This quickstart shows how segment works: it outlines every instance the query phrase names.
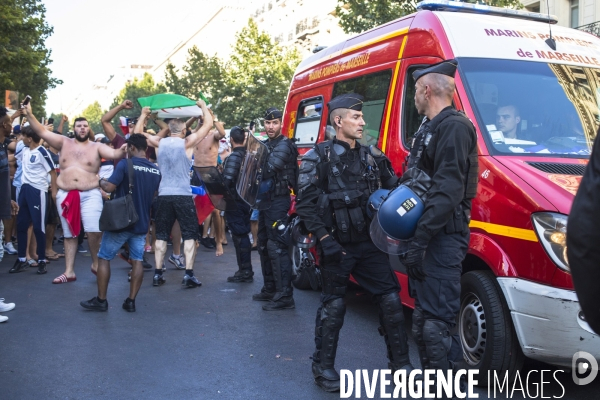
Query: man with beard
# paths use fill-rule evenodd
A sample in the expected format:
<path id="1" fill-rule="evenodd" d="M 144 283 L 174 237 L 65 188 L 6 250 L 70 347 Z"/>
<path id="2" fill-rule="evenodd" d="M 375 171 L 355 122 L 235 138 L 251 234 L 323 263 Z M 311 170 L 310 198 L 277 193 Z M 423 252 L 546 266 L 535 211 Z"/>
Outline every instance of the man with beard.
<path id="1" fill-rule="evenodd" d="M 86 118 L 76 118 L 74 124 L 74 138 L 71 139 L 46 130 L 37 120 L 33 114 L 30 103 L 23 107 L 31 126 L 36 133 L 52 147 L 60 151 L 60 157 L 59 164 L 61 172 L 57 180 L 58 192 L 56 198 L 57 207 L 63 227 L 66 264 L 66 271 L 54 279 L 53 283 L 57 284 L 75 281 L 74 263 L 78 245 L 77 237 L 79 233 L 81 221 L 88 236 L 88 241 L 93 262 L 93 269 L 97 270 L 98 261 L 97 257 L 101 236 L 99 225 L 99 220 L 102 209 L 102 198 L 97 177 L 100 167 L 102 158 L 109 159 L 117 159 L 125 157 L 126 143 L 118 149 L 113 149 L 102 144 L 90 141 L 90 129 Z"/>
<path id="2" fill-rule="evenodd" d="M 298 171 L 297 158 L 298 154 L 295 144 L 282 134 L 282 112 L 275 108 L 269 108 L 265 113 L 264 122 L 268 139 L 265 143 L 269 150 L 269 156 L 263 181 L 271 188 L 265 195 L 270 203 L 270 208 L 259 211 L 258 247 L 263 275 L 264 283 L 260 293 L 253 295 L 253 301 L 269 301 L 262 308 L 266 311 L 289 309 L 295 308 L 291 283 L 292 275 L 292 266 L 286 238 L 281 235 L 282 228 L 287 220 L 291 201 L 290 189 L 296 186 Z"/>

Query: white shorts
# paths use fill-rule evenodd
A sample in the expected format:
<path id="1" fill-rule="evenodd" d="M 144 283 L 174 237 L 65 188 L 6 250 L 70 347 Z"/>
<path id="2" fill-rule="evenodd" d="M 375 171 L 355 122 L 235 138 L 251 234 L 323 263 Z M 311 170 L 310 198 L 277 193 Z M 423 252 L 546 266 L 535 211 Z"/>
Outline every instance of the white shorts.
<path id="1" fill-rule="evenodd" d="M 98 188 L 80 192 L 81 218 L 85 232 L 100 232 L 99 225 L 99 220 L 103 206 L 102 196 L 100 190 Z M 65 239 L 74 237 L 70 231 L 67 220 L 62 215 L 62 203 L 65 199 L 68 193 L 69 192 L 59 189 L 57 193 L 56 200 L 58 213 L 60 217 L 63 231 Z"/>

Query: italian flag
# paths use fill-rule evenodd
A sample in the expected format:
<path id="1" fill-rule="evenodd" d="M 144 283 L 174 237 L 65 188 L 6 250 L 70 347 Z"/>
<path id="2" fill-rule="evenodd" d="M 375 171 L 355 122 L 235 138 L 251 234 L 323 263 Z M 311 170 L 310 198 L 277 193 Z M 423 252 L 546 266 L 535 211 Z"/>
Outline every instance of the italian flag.
<path id="1" fill-rule="evenodd" d="M 162 119 L 169 118 L 182 118 L 197 117 L 202 115 L 202 110 L 196 105 L 196 101 L 190 99 L 184 96 L 176 94 L 159 94 L 151 96 L 140 98 L 137 100 L 142 107 L 150 107 L 152 112 L 157 112 L 157 116 Z M 201 92 L 199 96 L 208 104 L 210 104 Z"/>

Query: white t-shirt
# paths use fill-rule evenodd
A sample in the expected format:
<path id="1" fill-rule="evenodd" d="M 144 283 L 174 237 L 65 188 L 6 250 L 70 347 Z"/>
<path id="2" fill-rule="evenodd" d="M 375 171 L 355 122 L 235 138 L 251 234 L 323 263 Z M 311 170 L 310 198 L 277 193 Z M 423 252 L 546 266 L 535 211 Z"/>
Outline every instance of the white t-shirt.
<path id="1" fill-rule="evenodd" d="M 28 184 L 37 189 L 42 191 L 47 192 L 49 187 L 48 180 L 48 173 L 54 169 L 54 164 L 47 150 L 43 146 L 39 146 L 32 150 L 28 147 L 25 147 L 20 153 L 16 155 L 16 158 L 21 161 L 23 170 L 22 177 L 22 184 Z"/>

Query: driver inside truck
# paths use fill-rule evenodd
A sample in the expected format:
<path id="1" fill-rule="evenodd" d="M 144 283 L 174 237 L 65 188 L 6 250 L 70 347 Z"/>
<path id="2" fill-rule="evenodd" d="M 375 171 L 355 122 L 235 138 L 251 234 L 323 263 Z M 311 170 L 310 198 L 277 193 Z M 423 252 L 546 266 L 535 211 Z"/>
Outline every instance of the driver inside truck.
<path id="1" fill-rule="evenodd" d="M 509 104 L 498 107 L 496 114 L 496 128 L 502 132 L 504 137 L 506 138 L 517 139 L 517 133 L 519 130 L 519 125 L 521 121 L 519 110 L 516 106 L 511 104 Z"/>

